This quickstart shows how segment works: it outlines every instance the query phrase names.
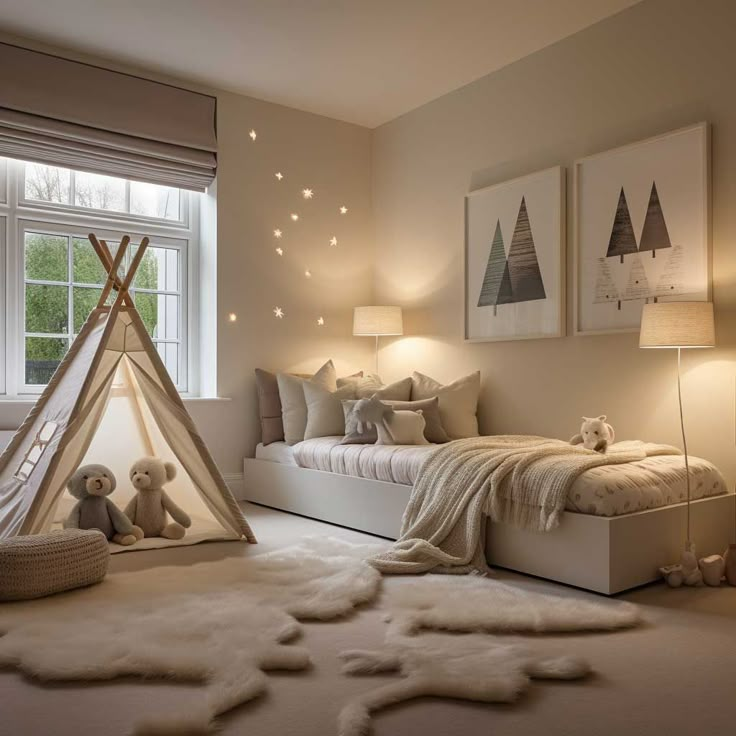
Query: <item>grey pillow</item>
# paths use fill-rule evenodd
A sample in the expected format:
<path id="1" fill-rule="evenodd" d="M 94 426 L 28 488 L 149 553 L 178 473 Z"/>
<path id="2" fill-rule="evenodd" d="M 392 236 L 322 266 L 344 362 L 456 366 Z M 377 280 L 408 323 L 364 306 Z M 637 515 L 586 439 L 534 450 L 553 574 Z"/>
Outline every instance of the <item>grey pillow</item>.
<path id="1" fill-rule="evenodd" d="M 304 433 L 304 440 L 329 436 L 339 436 L 345 434 L 345 426 L 344 415 L 341 402 L 355 398 L 355 386 L 349 383 L 332 391 L 308 380 L 302 383 L 307 409 L 307 421 Z"/>
<path id="2" fill-rule="evenodd" d="M 412 379 L 408 377 L 387 385 L 380 384 L 380 378 L 372 375 L 364 378 L 357 383 L 357 394 L 358 398 L 370 398 L 375 395 L 382 401 L 386 402 L 391 401 L 409 401 L 411 397 Z"/>
<path id="3" fill-rule="evenodd" d="M 397 410 L 422 411 L 426 423 L 424 434 L 428 442 L 440 444 L 451 440 L 445 431 L 440 418 L 438 396 L 433 398 L 416 401 L 400 401 L 382 400 Z M 345 437 L 340 444 L 375 444 L 377 440 L 377 433 L 374 426 L 370 429 L 364 428 L 364 432 L 358 432 L 358 421 L 353 410 L 357 400 L 344 400 L 342 403 L 345 421 Z"/>

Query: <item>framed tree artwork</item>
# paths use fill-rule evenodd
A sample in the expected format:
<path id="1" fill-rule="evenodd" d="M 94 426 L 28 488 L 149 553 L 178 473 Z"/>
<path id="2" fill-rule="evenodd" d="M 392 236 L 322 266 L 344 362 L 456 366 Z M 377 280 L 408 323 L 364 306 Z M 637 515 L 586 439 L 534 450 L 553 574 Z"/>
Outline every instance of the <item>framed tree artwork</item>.
<path id="1" fill-rule="evenodd" d="M 710 300 L 711 278 L 709 236 L 709 130 L 706 122 L 579 160 L 575 163 L 575 265 L 574 334 L 592 334 L 634 331 L 639 329 L 643 305 L 648 301 L 669 300 Z"/>
<path id="2" fill-rule="evenodd" d="M 561 337 L 565 332 L 564 297 L 565 277 L 564 214 L 565 173 L 563 167 L 556 167 L 472 192 L 465 197 L 465 339 L 471 341 L 491 341 Z"/>

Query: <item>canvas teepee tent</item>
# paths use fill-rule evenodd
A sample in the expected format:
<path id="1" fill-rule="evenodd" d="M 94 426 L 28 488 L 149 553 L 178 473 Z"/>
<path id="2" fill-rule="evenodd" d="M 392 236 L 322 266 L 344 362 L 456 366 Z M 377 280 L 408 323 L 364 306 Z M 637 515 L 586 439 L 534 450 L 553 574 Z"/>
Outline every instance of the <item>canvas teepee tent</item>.
<path id="1" fill-rule="evenodd" d="M 89 239 L 109 275 L 99 300 L 43 393 L 0 457 L 0 539 L 21 534 L 41 533 L 59 526 L 74 501 L 65 489 L 69 477 L 82 463 L 95 462 L 109 466 L 117 476 L 118 488 L 110 498 L 123 508 L 134 492 L 128 481 L 129 467 L 141 455 L 154 455 L 176 464 L 178 475 L 167 487 L 167 492 L 188 512 L 194 522 L 182 540 L 145 539 L 128 548 L 111 545 L 114 551 L 143 549 L 174 544 L 191 544 L 208 539 L 256 539 L 191 419 L 137 311 L 128 290 L 149 242 L 144 237 L 123 279 L 118 274 L 130 241 L 126 235 L 113 258 L 107 244 L 90 234 Z M 111 306 L 107 304 L 110 293 L 117 293 Z"/>

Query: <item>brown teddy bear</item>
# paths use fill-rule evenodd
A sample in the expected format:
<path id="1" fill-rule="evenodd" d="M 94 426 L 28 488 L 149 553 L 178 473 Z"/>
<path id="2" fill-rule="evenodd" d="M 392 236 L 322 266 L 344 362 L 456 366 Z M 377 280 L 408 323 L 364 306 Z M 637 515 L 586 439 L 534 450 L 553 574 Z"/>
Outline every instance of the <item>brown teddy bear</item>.
<path id="1" fill-rule="evenodd" d="M 191 517 L 172 501 L 163 488 L 164 484 L 174 479 L 176 474 L 176 468 L 173 464 L 154 457 L 142 457 L 130 469 L 130 479 L 137 492 L 126 508 L 125 513 L 132 523 L 139 527 L 145 537 L 162 537 L 170 539 L 181 539 L 185 534 L 185 529 L 191 527 Z M 173 518 L 174 522 L 168 523 L 167 512 Z"/>

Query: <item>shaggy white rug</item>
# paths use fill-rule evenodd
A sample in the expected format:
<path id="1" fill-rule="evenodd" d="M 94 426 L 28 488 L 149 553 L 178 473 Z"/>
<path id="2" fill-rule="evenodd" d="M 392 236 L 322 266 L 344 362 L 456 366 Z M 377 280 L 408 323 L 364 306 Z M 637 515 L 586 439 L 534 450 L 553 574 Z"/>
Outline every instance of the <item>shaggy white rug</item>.
<path id="1" fill-rule="evenodd" d="M 353 545 L 338 539 L 309 539 L 279 552 L 183 567 L 170 567 L 110 575 L 101 585 L 44 599 L 0 606 L 0 667 L 13 667 L 38 679 L 62 681 L 106 680 L 127 676 L 202 682 L 205 696 L 186 710 L 136 724 L 136 734 L 200 734 L 210 732 L 218 715 L 265 692 L 268 681 L 265 672 L 276 669 L 305 670 L 311 661 L 306 649 L 290 643 L 300 634 L 299 620 L 338 618 L 377 598 L 381 585 L 381 575 L 364 560 L 386 545 Z M 371 711 L 423 693 L 491 701 L 510 701 L 526 688 L 531 677 L 580 677 L 588 671 L 587 663 L 568 657 L 542 657 L 492 637 L 475 634 L 458 636 L 418 633 L 428 628 L 458 632 L 551 632 L 613 629 L 637 624 L 638 614 L 632 606 L 587 598 L 566 598 L 528 593 L 487 577 L 432 577 L 387 579 L 382 600 L 391 621 L 384 649 L 378 652 L 345 652 L 348 674 L 395 670 L 404 678 L 347 704 L 339 724 L 344 736 L 367 733 Z"/>

